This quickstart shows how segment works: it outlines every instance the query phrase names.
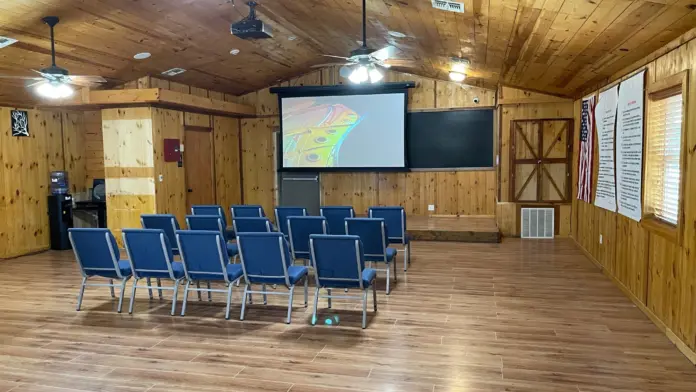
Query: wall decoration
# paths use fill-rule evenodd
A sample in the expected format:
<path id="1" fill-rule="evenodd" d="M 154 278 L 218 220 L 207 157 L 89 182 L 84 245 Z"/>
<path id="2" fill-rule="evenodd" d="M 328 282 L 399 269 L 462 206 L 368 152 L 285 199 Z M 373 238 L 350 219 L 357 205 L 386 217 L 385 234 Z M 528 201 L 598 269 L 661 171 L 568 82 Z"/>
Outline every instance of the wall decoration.
<path id="1" fill-rule="evenodd" d="M 595 109 L 596 126 L 598 138 L 598 176 L 596 188 L 595 205 L 613 212 L 616 212 L 616 191 L 614 155 L 616 114 L 618 101 L 618 85 L 600 93 L 598 102 Z"/>
<path id="2" fill-rule="evenodd" d="M 23 110 L 11 110 L 11 120 L 12 136 L 29 136 L 28 119 L 28 112 Z"/>
<path id="3" fill-rule="evenodd" d="M 618 213 L 637 221 L 641 221 L 642 167 L 643 143 L 644 84 L 645 72 L 643 71 L 620 83 L 618 102 L 618 111 L 616 131 L 616 153 Z"/>
<path id="4" fill-rule="evenodd" d="M 580 135 L 580 147 L 578 171 L 578 190 L 577 199 L 581 200 L 587 203 L 591 203 L 591 196 L 592 192 L 591 187 L 592 179 L 594 147 L 594 123 L 595 95 L 583 99 L 582 104 Z"/>

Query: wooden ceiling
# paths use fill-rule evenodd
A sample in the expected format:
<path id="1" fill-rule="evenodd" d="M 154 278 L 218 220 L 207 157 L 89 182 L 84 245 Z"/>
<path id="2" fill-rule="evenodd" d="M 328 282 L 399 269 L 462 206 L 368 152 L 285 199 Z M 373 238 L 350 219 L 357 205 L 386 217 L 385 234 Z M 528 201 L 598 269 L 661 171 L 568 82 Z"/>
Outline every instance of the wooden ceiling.
<path id="1" fill-rule="evenodd" d="M 189 70 L 171 80 L 232 94 L 242 94 L 306 72 L 311 65 L 328 62 L 321 54 L 345 55 L 357 46 L 360 39 L 360 0 L 259 0 L 259 15 L 274 28 L 274 39 L 244 41 L 229 34 L 229 24 L 248 14 L 248 7 L 240 0 L 1 0 L 0 5 L 0 35 L 18 39 L 18 43 L 0 50 L 0 74 L 30 75 L 32 71 L 50 64 L 48 28 L 39 21 L 43 16 L 56 15 L 62 18 L 56 30 L 58 63 L 74 74 L 96 74 L 112 79 L 113 84 L 177 67 Z M 452 55 L 468 57 L 472 63 L 467 84 L 492 87 L 499 83 L 562 95 L 575 95 L 587 86 L 631 64 L 696 26 L 696 0 L 463 0 L 466 12 L 461 14 L 432 9 L 431 0 L 368 0 L 368 44 L 376 49 L 391 43 L 400 49 L 399 57 L 412 60 L 412 67 L 399 70 L 446 80 Z M 0 80 L 0 102 L 32 102 L 32 97 L 21 82 Z M 132 58 L 137 52 L 152 52 L 151 59 L 139 61 Z M 406 38 L 393 38 L 387 33 L 391 30 L 405 34 Z M 242 50 L 236 57 L 228 53 L 234 48 Z"/>

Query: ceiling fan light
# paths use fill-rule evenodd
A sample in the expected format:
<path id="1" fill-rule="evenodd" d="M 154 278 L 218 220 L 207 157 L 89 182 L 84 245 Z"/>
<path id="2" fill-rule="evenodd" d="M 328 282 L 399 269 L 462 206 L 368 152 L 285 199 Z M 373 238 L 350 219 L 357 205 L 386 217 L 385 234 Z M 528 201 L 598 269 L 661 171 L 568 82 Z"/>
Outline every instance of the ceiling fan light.
<path id="1" fill-rule="evenodd" d="M 376 83 L 383 79 L 383 75 L 381 71 L 376 68 L 372 68 L 369 72 L 369 78 L 371 83 Z"/>
<path id="2" fill-rule="evenodd" d="M 73 93 L 73 89 L 68 85 L 64 83 L 44 83 L 37 86 L 36 89 L 37 94 L 45 98 L 53 99 L 57 99 L 70 97 Z"/>
<path id="3" fill-rule="evenodd" d="M 452 71 L 449 74 L 450 81 L 451 80 L 455 82 L 461 82 L 465 80 L 466 79 L 466 75 L 464 73 Z"/>
<path id="4" fill-rule="evenodd" d="M 349 77 L 349 79 L 352 83 L 359 84 L 364 82 L 368 80 L 369 76 L 367 68 L 364 66 L 360 66 L 354 70 Z"/>

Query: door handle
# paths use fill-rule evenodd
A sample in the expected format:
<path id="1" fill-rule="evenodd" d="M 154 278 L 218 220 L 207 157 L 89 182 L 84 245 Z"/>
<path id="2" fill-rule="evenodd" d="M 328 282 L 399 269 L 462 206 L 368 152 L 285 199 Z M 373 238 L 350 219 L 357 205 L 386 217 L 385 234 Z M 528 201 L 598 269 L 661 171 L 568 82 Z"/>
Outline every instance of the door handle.
<path id="1" fill-rule="evenodd" d="M 193 191 L 194 190 L 190 188 L 188 189 L 187 190 L 188 193 L 192 193 Z"/>

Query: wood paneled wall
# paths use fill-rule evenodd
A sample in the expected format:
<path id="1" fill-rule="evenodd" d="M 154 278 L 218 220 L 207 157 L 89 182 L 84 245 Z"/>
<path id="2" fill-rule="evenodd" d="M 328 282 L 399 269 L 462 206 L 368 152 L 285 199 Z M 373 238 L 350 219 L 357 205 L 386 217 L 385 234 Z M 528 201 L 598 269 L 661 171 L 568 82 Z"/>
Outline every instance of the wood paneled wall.
<path id="1" fill-rule="evenodd" d="M 625 217 L 577 200 L 573 201 L 573 236 L 579 244 L 623 290 L 667 335 L 696 364 L 696 147 L 696 62 L 696 40 L 691 40 L 666 53 L 651 58 L 645 67 L 647 71 L 646 81 L 648 85 L 685 70 L 690 71 L 689 82 L 686 134 L 686 145 L 687 151 L 683 175 L 684 181 L 684 239 L 681 245 L 672 242 L 647 229 L 641 224 Z M 579 125 L 581 101 L 575 101 L 576 131 Z M 629 74 L 613 75 L 607 83 L 625 78 Z M 573 185 L 575 194 L 577 182 L 577 166 L 573 171 Z M 574 150 L 574 159 L 577 163 L 578 150 L 577 144 Z M 595 189 L 597 164 L 595 164 L 593 193 Z M 598 239 L 602 235 L 602 244 Z"/>
<path id="2" fill-rule="evenodd" d="M 235 118 L 214 116 L 213 121 L 213 140 L 216 202 L 224 207 L 229 222 L 231 222 L 230 212 L 228 207 L 234 204 L 242 204 L 241 157 L 241 149 L 240 120 Z"/>
<path id="3" fill-rule="evenodd" d="M 403 205 L 409 215 L 495 215 L 496 171 L 482 171 L 389 173 L 366 172 L 344 173 L 321 173 L 322 204 L 331 205 L 354 205 L 358 214 L 365 214 L 369 205 Z M 278 98 L 266 88 L 240 97 L 239 102 L 257 106 L 257 115 L 266 117 L 242 120 L 242 161 L 245 203 L 262 204 L 267 211 L 275 205 L 276 183 L 276 162 L 273 155 L 273 130 L 278 124 Z M 409 90 L 409 110 L 485 107 L 495 107 L 496 91 L 450 83 L 397 72 L 388 72 L 385 81 L 416 81 L 416 88 Z M 342 84 L 345 80 L 339 77 L 337 67 L 329 67 L 283 82 L 279 86 L 316 85 L 327 85 Z M 435 212 L 429 212 L 427 208 L 429 204 L 435 205 Z M 474 104 L 474 97 L 479 97 L 479 104 Z"/>
<path id="4" fill-rule="evenodd" d="M 85 143 L 84 118 L 82 113 L 61 111 L 29 110 L 29 137 L 12 137 L 10 114 L 12 108 L 0 108 L 0 198 L 0 258 L 12 257 L 45 249 L 49 247 L 49 234 L 47 210 L 47 197 L 50 193 L 49 178 L 50 171 L 67 169 L 72 193 L 85 191 L 86 168 L 83 147 Z"/>

